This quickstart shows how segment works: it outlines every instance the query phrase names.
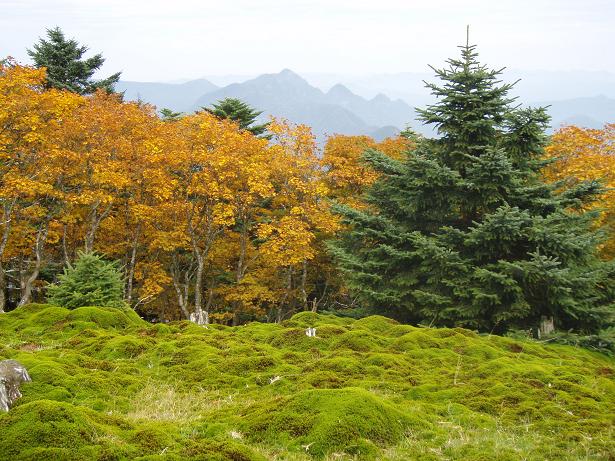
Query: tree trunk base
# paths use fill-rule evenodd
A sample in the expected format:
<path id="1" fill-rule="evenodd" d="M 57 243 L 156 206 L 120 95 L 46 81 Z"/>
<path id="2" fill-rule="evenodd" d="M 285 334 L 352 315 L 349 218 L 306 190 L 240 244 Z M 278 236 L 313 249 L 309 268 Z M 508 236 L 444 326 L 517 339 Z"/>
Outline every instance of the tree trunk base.
<path id="1" fill-rule="evenodd" d="M 209 316 L 208 312 L 204 311 L 201 309 L 190 314 L 190 320 L 198 325 L 203 325 L 205 326 L 209 324 Z"/>
<path id="2" fill-rule="evenodd" d="M 539 331 L 541 337 L 546 336 L 550 334 L 555 331 L 555 329 L 554 320 L 552 316 L 549 317 L 545 316 L 541 316 Z"/>

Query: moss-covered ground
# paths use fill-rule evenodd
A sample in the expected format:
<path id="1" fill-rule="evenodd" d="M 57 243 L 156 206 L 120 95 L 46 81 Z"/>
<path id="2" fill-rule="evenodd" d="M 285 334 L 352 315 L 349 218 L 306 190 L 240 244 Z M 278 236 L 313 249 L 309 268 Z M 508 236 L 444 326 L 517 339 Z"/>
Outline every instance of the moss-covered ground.
<path id="1" fill-rule="evenodd" d="M 30 305 L 0 316 L 0 359 L 16 359 L 26 365 L 34 382 L 22 385 L 23 396 L 9 413 L 0 415 L 0 460 L 178 460 L 182 459 L 251 461 L 256 460 L 362 459 L 413 460 L 615 460 L 615 360 L 604 355 L 568 346 L 547 345 L 495 336 L 481 336 L 467 330 L 414 328 L 378 316 L 354 320 L 303 312 L 280 325 L 254 323 L 239 327 L 211 326 L 207 329 L 185 322 L 167 325 L 146 323 L 130 310 L 83 308 L 72 311 L 57 307 Z M 305 336 L 306 326 L 318 329 L 316 338 Z"/>

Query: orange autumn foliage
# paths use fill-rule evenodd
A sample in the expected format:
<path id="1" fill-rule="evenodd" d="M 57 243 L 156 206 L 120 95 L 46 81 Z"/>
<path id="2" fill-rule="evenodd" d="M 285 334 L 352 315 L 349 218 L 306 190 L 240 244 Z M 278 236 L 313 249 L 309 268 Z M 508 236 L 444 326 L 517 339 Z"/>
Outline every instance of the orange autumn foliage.
<path id="1" fill-rule="evenodd" d="M 378 174 L 361 161 L 361 156 L 368 149 L 377 150 L 395 159 L 400 160 L 414 147 L 413 141 L 402 136 L 391 138 L 378 142 L 368 136 L 358 136 L 336 135 L 328 139 L 324 149 L 323 160 L 324 166 L 327 170 L 327 184 L 331 191 L 330 196 L 340 202 L 353 207 L 362 207 L 362 194 L 378 179 Z"/>
<path id="2" fill-rule="evenodd" d="M 547 179 L 554 181 L 579 181 L 597 179 L 601 180 L 607 191 L 591 206 L 603 209 L 599 224 L 605 227 L 610 236 L 602 248 L 603 255 L 608 258 L 615 258 L 615 124 L 607 124 L 601 129 L 591 129 L 569 126 L 562 128 L 553 135 L 550 144 L 546 149 L 547 157 L 558 160 L 550 165 L 543 171 Z"/>
<path id="3" fill-rule="evenodd" d="M 63 265 L 72 263 L 80 250 L 95 251 L 119 262 L 125 278 L 124 300 L 148 318 L 191 318 L 198 322 L 219 321 L 237 323 L 252 318 L 280 320 L 299 310 L 314 308 L 326 299 L 333 303 L 343 289 L 323 243 L 339 230 L 339 222 L 330 211 L 331 198 L 352 203 L 377 177 L 358 161 L 365 147 L 378 149 L 394 158 L 401 158 L 412 144 L 403 137 L 376 142 L 367 137 L 332 137 L 321 160 L 311 128 L 276 119 L 269 126 L 271 141 L 257 138 L 231 121 L 202 112 L 167 121 L 160 120 L 152 106 L 123 100 L 117 95 L 101 92 L 85 97 L 65 91 L 44 90 L 45 72 L 8 62 L 0 67 L 0 172 L 0 309 L 35 300 L 44 301 L 46 285 L 54 282 Z"/>

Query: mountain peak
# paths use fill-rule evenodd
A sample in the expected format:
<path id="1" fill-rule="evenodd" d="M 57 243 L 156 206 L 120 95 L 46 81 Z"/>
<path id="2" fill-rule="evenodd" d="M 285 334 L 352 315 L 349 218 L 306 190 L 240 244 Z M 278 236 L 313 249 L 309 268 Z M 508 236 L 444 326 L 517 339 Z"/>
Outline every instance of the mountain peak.
<path id="1" fill-rule="evenodd" d="M 392 102 L 390 98 L 385 95 L 381 93 L 378 93 L 375 97 L 371 99 L 371 102 L 378 103 L 388 103 Z"/>
<path id="2" fill-rule="evenodd" d="M 281 85 L 285 87 L 289 87 L 304 88 L 311 87 L 305 79 L 296 73 L 289 69 L 284 69 L 277 73 L 263 74 L 255 78 L 244 83 L 260 85 L 264 84 L 271 85 Z"/>
<path id="3" fill-rule="evenodd" d="M 289 69 L 286 68 L 276 74 L 270 74 L 277 78 L 286 81 L 299 81 L 307 83 L 305 79 L 298 74 Z"/>
<path id="4" fill-rule="evenodd" d="M 249 86 L 262 89 L 264 85 L 272 91 L 274 87 L 290 89 L 288 88 L 300 89 L 303 91 L 321 91 L 315 88 L 314 88 L 302 77 L 289 69 L 285 69 L 275 74 L 263 74 L 251 80 L 242 83 L 239 87 Z"/>
<path id="5" fill-rule="evenodd" d="M 331 87 L 327 93 L 328 96 L 342 97 L 355 96 L 347 87 L 340 83 L 339 83 Z"/>

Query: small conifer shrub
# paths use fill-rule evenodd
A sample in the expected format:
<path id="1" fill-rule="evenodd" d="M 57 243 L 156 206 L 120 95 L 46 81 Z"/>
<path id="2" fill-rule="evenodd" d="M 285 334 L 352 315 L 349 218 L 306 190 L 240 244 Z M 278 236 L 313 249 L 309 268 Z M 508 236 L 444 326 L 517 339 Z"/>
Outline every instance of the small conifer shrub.
<path id="1" fill-rule="evenodd" d="M 121 307 L 125 305 L 122 298 L 123 290 L 122 274 L 115 263 L 104 260 L 101 256 L 93 253 L 81 253 L 73 266 L 67 267 L 59 278 L 59 284 L 48 287 L 48 302 L 53 305 L 61 306 L 69 309 L 73 309 L 84 306 L 96 306 Z"/>

